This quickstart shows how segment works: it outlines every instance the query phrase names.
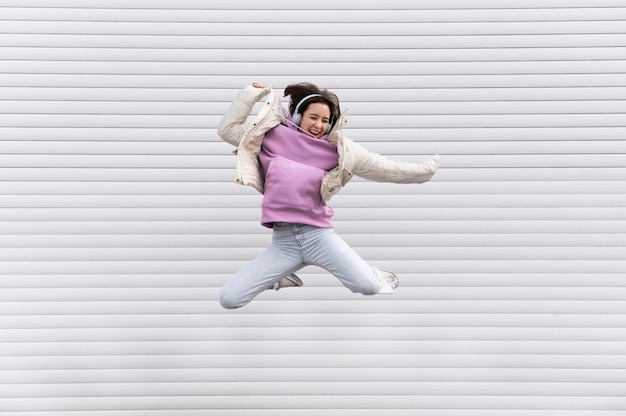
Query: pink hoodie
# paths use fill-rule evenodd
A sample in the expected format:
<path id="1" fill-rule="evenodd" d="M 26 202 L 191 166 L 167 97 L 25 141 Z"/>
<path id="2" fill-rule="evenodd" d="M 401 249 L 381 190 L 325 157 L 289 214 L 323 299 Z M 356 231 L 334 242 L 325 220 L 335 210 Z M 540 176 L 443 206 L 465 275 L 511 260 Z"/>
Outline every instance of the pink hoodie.
<path id="1" fill-rule="evenodd" d="M 274 222 L 285 222 L 305 224 L 326 228 L 333 227 L 330 220 L 334 213 L 332 209 L 324 204 L 320 192 L 322 177 L 338 165 L 337 147 L 325 140 L 326 136 L 317 139 L 296 129 L 281 124 L 266 132 L 259 155 L 264 181 L 265 190 L 262 204 L 262 225 L 271 228 Z"/>

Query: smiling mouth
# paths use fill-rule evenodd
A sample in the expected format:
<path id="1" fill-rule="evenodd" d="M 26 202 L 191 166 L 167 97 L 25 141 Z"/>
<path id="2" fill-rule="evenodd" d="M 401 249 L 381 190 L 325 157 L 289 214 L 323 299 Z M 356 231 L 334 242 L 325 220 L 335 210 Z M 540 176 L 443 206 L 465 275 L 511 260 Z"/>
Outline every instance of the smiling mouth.
<path id="1" fill-rule="evenodd" d="M 311 136 L 315 138 L 319 138 L 323 136 L 324 132 L 322 131 L 315 133 L 315 130 L 306 130 L 294 124 L 294 125 L 298 130 Z"/>

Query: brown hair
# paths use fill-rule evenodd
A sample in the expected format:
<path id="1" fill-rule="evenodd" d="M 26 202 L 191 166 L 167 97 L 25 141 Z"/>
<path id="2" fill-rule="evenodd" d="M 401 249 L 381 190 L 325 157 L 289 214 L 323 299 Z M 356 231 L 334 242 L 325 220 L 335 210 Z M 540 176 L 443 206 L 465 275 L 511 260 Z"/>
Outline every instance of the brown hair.
<path id="1" fill-rule="evenodd" d="M 316 85 L 309 83 L 299 83 L 288 85 L 284 91 L 284 96 L 290 96 L 290 101 L 289 108 L 290 114 L 293 114 L 298 103 L 305 97 L 312 94 L 319 94 L 319 97 L 312 97 L 300 106 L 299 113 L 304 113 L 309 105 L 313 103 L 320 102 L 329 106 L 331 118 L 330 119 L 331 123 L 335 123 L 340 116 L 340 104 L 337 95 L 325 89 L 319 89 Z"/>

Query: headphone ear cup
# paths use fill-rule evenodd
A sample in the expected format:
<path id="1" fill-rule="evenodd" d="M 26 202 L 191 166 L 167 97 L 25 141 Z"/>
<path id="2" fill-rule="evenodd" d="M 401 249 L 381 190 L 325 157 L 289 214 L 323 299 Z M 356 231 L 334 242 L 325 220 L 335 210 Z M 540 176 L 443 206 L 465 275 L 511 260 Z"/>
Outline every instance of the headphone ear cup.
<path id="1" fill-rule="evenodd" d="M 292 120 L 295 125 L 300 126 L 302 119 L 302 115 L 299 113 L 294 113 L 292 117 Z"/>
<path id="2" fill-rule="evenodd" d="M 331 132 L 333 125 L 333 123 L 329 122 L 325 134 L 329 134 Z"/>

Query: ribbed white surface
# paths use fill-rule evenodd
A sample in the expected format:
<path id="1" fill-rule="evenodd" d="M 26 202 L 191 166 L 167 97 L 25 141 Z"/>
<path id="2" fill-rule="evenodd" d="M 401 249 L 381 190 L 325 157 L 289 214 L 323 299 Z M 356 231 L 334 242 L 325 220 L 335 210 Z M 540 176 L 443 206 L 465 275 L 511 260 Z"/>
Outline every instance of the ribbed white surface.
<path id="1" fill-rule="evenodd" d="M 9 416 L 205 416 L 375 416 L 618 416 L 626 410 L 626 0 L 493 0 L 349 1 L 59 0 L 0 0 L 0 413 Z M 435 153 L 443 154 L 443 167 L 432 182 L 421 186 L 370 183 L 356 178 L 333 202 L 336 230 L 370 263 L 399 273 L 402 287 L 391 297 L 355 296 L 319 268 L 304 268 L 305 288 L 264 293 L 242 311 L 224 311 L 216 300 L 226 279 L 269 243 L 270 233 L 258 224 L 260 195 L 235 184 L 232 148 L 218 139 L 215 128 L 238 89 L 255 80 L 281 90 L 291 82 L 309 81 L 334 90 L 352 114 L 344 134 L 372 150 L 399 160 L 420 161 Z"/>

